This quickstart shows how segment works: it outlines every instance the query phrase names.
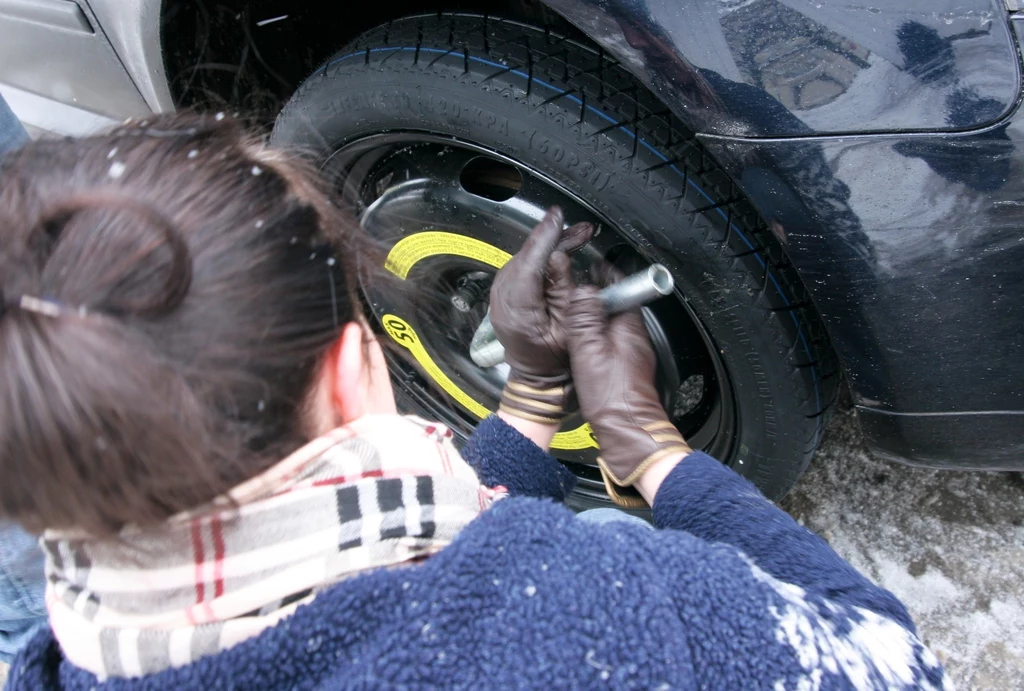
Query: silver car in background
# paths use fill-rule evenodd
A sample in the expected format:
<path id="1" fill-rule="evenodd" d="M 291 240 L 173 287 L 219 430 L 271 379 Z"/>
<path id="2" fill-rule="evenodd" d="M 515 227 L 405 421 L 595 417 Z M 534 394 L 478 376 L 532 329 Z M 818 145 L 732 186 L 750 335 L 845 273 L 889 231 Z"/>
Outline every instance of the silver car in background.
<path id="1" fill-rule="evenodd" d="M 174 110 L 165 74 L 159 36 L 161 0 L 95 0 L 79 3 L 68 0 L 0 0 L 0 92 L 28 127 L 64 134 L 82 134 L 130 116 Z"/>

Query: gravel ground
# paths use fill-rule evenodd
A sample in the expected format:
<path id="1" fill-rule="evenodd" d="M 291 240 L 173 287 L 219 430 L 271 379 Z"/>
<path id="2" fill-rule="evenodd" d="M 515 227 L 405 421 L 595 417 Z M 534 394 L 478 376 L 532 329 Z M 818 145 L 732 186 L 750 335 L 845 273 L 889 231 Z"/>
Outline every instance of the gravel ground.
<path id="1" fill-rule="evenodd" d="M 924 470 L 875 460 L 867 454 L 851 408 L 842 406 L 833 417 L 821 449 L 799 485 L 784 501 L 782 506 L 805 525 L 825 537 L 842 556 L 906 602 L 926 642 L 944 662 L 958 689 L 1005 691 L 1024 690 L 1024 488 L 1024 477 L 1019 473 L 971 473 Z M 0 663 L 0 685 L 6 678 L 6 667 Z"/>
<path id="2" fill-rule="evenodd" d="M 782 504 L 789 513 L 830 542 L 834 549 L 869 577 L 901 598 L 909 609 L 924 640 L 945 664 L 958 689 L 1011 691 L 1024 688 L 1024 485 L 1022 473 L 974 473 L 918 469 L 874 459 L 866 452 L 853 410 L 846 406 L 835 413 L 825 439 L 808 472 Z"/>

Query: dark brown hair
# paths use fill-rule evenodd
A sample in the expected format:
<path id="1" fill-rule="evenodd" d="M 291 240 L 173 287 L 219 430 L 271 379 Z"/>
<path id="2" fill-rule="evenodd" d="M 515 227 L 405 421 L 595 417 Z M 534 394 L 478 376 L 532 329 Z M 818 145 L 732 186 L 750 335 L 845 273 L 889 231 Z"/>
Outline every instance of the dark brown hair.
<path id="1" fill-rule="evenodd" d="M 36 531 L 50 527 L 79 529 L 106 536 L 127 524 L 150 525 L 206 502 L 257 473 L 307 441 L 300 418 L 319 365 L 342 325 L 358 317 L 356 254 L 360 240 L 355 224 L 331 204 L 315 174 L 299 161 L 261 146 L 234 121 L 212 116 L 168 116 L 124 125 L 107 134 L 76 140 L 38 141 L 9 156 L 0 175 L 0 514 Z M 32 297 L 41 300 L 47 314 L 32 309 Z"/>

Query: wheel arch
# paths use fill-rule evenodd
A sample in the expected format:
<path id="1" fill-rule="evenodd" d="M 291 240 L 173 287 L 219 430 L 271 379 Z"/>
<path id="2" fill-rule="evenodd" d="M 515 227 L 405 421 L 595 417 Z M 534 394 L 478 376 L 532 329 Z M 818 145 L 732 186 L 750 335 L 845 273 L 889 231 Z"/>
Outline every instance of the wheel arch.
<path id="1" fill-rule="evenodd" d="M 138 60 L 150 73 L 132 74 L 139 80 L 156 82 L 145 95 L 148 101 L 185 106 L 220 107 L 258 113 L 269 120 L 290 96 L 294 89 L 337 49 L 372 28 L 404 16 L 442 12 L 478 13 L 549 27 L 561 33 L 596 45 L 654 92 L 658 93 L 684 125 L 696 133 L 727 131 L 732 118 L 717 104 L 713 86 L 689 61 L 693 56 L 677 57 L 661 26 L 650 23 L 633 26 L 617 3 L 600 4 L 586 0 L 404 0 L 353 7 L 349 4 L 321 5 L 294 10 L 294 3 L 277 0 L 140 0 L 129 0 L 125 10 L 107 13 L 115 30 L 126 25 L 134 30 L 123 32 L 133 45 L 158 36 L 162 65 L 152 65 L 137 45 L 126 56 L 126 62 Z M 727 75 L 732 61 L 728 46 L 715 43 L 706 50 L 711 69 Z M 121 0 L 92 0 L 95 5 L 111 8 Z M 705 13 L 710 4 L 705 0 L 699 0 L 696 7 Z M 246 102 L 245 93 L 258 95 Z"/>
<path id="2" fill-rule="evenodd" d="M 203 0 L 165 0 L 161 16 L 161 36 L 169 90 L 178 106 L 190 107 L 236 109 L 247 114 L 254 113 L 268 126 L 298 85 L 341 47 L 374 27 L 405 16 L 445 11 L 472 12 L 550 27 L 582 42 L 601 44 L 556 12 L 551 6 L 573 4 L 582 7 L 582 2 L 564 3 L 559 0 L 462 0 L 452 3 L 405 0 L 344 12 L 326 7 L 293 11 L 293 6 L 278 0 L 224 0 L 213 7 Z M 620 62 L 633 76 L 645 81 L 627 55 L 607 50 L 606 54 Z M 697 132 L 698 121 L 688 112 L 672 111 L 689 130 Z M 265 36 L 245 27 L 284 16 L 288 18 L 266 23 L 259 30 L 269 29 Z M 258 98 L 245 103 L 242 93 L 258 93 Z M 216 42 L 204 38 L 207 31 L 218 36 Z M 742 190 L 742 182 L 734 176 L 733 183 Z M 582 27 L 587 24 L 572 16 Z M 338 15 L 338 23 L 329 20 Z M 345 27 L 334 31 L 334 25 Z"/>
<path id="3" fill-rule="evenodd" d="M 387 3 L 364 3 L 359 6 L 343 3 L 295 9 L 295 4 L 277 0 L 156 0 L 132 0 L 132 7 L 160 4 L 159 16 L 149 17 L 142 34 L 157 32 L 162 55 L 160 84 L 174 107 L 225 108 L 254 114 L 268 125 L 299 84 L 339 48 L 370 29 L 403 16 L 436 12 L 462 12 L 486 14 L 525 22 L 557 27 L 560 32 L 586 37 L 540 0 L 429 0 L 397 0 Z M 121 0 L 92 0 L 98 3 L 113 5 Z"/>
<path id="4" fill-rule="evenodd" d="M 238 98 L 240 80 L 268 104 L 283 98 L 337 48 L 371 28 L 403 16 L 435 12 L 479 13 L 551 27 L 564 34 L 585 36 L 655 93 L 693 133 L 746 137 L 781 137 L 892 131 L 960 131 L 984 127 L 1001 119 L 1015 106 L 1020 90 L 1019 58 L 1006 15 L 991 16 L 982 31 L 973 17 L 991 15 L 991 0 L 966 0 L 957 16 L 923 11 L 913 3 L 884 9 L 858 23 L 847 21 L 856 2 L 845 0 L 832 6 L 789 6 L 798 1 L 731 4 L 725 16 L 720 2 L 696 0 L 683 9 L 621 0 L 400 0 L 386 3 L 300 5 L 277 0 L 91 0 L 115 37 L 132 38 L 122 46 L 129 62 L 154 63 L 153 44 L 162 46 L 168 91 L 177 103 L 220 97 L 226 106 Z M 982 89 L 986 98 L 967 102 L 955 95 L 959 85 Z M 878 83 L 867 92 L 879 101 L 855 97 L 854 84 L 869 78 Z M 935 53 L 942 54 L 942 80 L 920 61 Z M 905 87 L 894 94 L 879 82 L 894 79 Z M 147 76 L 160 89 L 158 70 L 150 63 Z M 828 68 L 827 78 L 807 65 Z M 750 105 L 752 91 L 766 96 Z M 149 19 L 160 6 L 158 25 Z M 815 97 L 801 95 L 805 86 Z M 906 101 L 911 93 L 920 103 Z"/>

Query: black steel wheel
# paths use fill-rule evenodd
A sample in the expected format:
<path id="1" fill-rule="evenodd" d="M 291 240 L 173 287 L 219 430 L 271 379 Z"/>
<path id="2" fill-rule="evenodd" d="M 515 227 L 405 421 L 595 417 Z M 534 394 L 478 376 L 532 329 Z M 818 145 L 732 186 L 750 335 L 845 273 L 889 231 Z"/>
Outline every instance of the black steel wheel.
<path id="1" fill-rule="evenodd" d="M 275 143 L 312 149 L 368 231 L 386 247 L 385 267 L 394 279 L 363 286 L 370 310 L 394 345 L 388 358 L 405 407 L 448 424 L 465 436 L 497 403 L 505 375 L 501 366 L 482 370 L 469 359 L 468 344 L 487 307 L 489 283 L 551 204 L 560 204 L 571 222 L 590 220 L 602 230 L 573 260 L 579 281 L 605 260 L 630 273 L 658 260 L 676 276 L 677 292 L 643 311 L 659 360 L 658 381 L 667 410 L 687 440 L 749 476 L 773 498 L 788 490 L 810 459 L 836 385 L 834 357 L 816 314 L 768 231 L 691 135 L 624 71 L 595 50 L 537 28 L 475 16 L 435 15 L 400 20 L 370 32 L 334 57 L 303 84 L 281 114 L 273 136 Z M 597 446 L 587 424 L 576 415 L 565 423 L 552 451 L 581 478 L 574 503 L 591 507 L 607 502 L 595 465 Z"/>

